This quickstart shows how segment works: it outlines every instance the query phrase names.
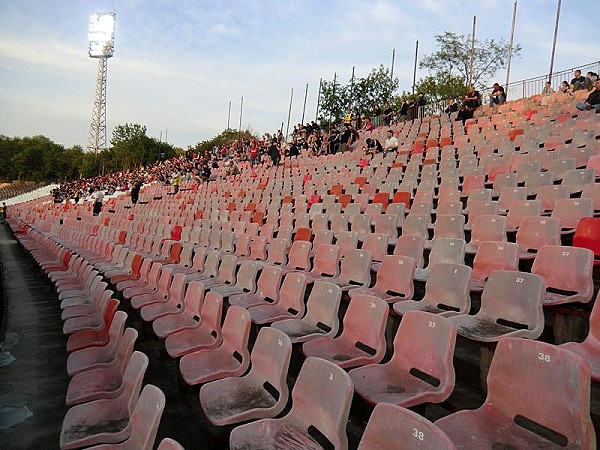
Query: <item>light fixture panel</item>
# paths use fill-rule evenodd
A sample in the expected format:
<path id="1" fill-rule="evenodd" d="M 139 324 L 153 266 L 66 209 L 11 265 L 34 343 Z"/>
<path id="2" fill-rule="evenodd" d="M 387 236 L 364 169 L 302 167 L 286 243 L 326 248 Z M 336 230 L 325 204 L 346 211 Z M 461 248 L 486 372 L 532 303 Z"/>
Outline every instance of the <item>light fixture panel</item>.
<path id="1" fill-rule="evenodd" d="M 113 56 L 116 19 L 116 15 L 113 11 L 109 13 L 95 13 L 90 15 L 89 27 L 88 29 L 89 51 L 89 56 L 98 58 L 101 57 L 108 57 Z"/>

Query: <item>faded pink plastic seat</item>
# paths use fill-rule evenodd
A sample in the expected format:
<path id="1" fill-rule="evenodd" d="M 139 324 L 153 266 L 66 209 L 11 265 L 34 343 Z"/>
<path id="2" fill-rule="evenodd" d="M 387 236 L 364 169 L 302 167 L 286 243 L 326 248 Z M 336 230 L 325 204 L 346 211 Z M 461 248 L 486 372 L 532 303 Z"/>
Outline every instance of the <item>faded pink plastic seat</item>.
<path id="1" fill-rule="evenodd" d="M 487 377 L 487 397 L 480 409 L 459 411 L 436 421 L 436 425 L 449 436 L 458 449 L 483 449 L 508 448 L 521 450 L 538 449 L 580 449 L 591 450 L 596 448 L 596 439 L 590 415 L 590 369 L 577 355 L 566 349 L 538 341 L 514 338 L 502 338 L 498 344 Z"/>
<path id="2" fill-rule="evenodd" d="M 231 433 L 229 443 L 231 450 L 273 450 L 285 448 L 309 449 L 330 448 L 344 450 L 348 448 L 346 431 L 353 391 L 353 385 L 347 373 L 330 362 L 317 358 L 307 358 L 301 369 L 291 395 L 292 399 L 292 408 L 287 415 L 279 419 L 264 419 L 237 427 Z"/>
<path id="3" fill-rule="evenodd" d="M 253 306 L 273 303 L 277 300 L 282 277 L 283 269 L 279 266 L 266 266 L 262 271 L 258 279 L 256 292 L 244 293 L 231 295 L 228 300 L 229 304 L 246 308 Z"/>
<path id="4" fill-rule="evenodd" d="M 566 186 L 570 194 L 573 194 L 581 191 L 586 184 L 595 182 L 595 169 L 576 169 L 565 172 L 563 178 L 562 185 Z"/>
<path id="5" fill-rule="evenodd" d="M 149 258 L 144 258 L 140 267 L 139 272 L 139 277 L 135 278 L 129 278 L 119 281 L 115 285 L 116 289 L 121 292 L 126 289 L 137 288 L 146 286 L 149 282 L 149 278 L 150 276 L 154 277 L 154 281 L 157 281 L 161 265 L 157 263 L 153 263 Z M 151 275 L 150 271 L 154 266 L 154 271 Z"/>
<path id="6" fill-rule="evenodd" d="M 390 361 L 384 364 L 371 364 L 350 370 L 349 374 L 354 384 L 356 393 L 370 404 L 391 403 L 401 406 L 410 407 L 425 403 L 439 403 L 445 401 L 454 390 L 455 374 L 453 363 L 454 349 L 456 341 L 456 328 L 447 318 L 421 311 L 410 311 L 404 314 L 394 340 L 394 353 Z"/>
<path id="7" fill-rule="evenodd" d="M 593 200 L 588 198 L 566 198 L 556 200 L 551 216 L 558 218 L 561 220 L 562 233 L 574 233 L 580 220 L 587 217 L 592 217 L 594 214 L 594 209 Z"/>
<path id="8" fill-rule="evenodd" d="M 143 389 L 136 404 L 130 419 L 131 433 L 128 439 L 123 442 L 116 444 L 102 444 L 90 448 L 96 450 L 152 450 L 154 447 L 154 443 L 166 401 L 164 393 L 156 386 L 148 384 Z"/>
<path id="9" fill-rule="evenodd" d="M 222 341 L 222 337 L 221 319 L 223 304 L 223 300 L 221 296 L 215 293 L 208 292 L 203 301 L 199 319 L 194 327 L 181 330 L 167 336 L 165 340 L 165 348 L 167 352 L 173 359 L 195 351 L 206 348 L 213 348 L 219 345 Z"/>
<path id="10" fill-rule="evenodd" d="M 224 321 L 222 329 L 223 340 L 218 347 L 201 349 L 184 355 L 179 362 L 180 373 L 187 384 L 194 385 L 208 382 L 223 378 L 242 375 L 248 369 L 250 356 L 248 349 L 248 343 L 251 323 L 249 314 L 246 309 L 236 306 L 230 306 Z"/>
<path id="11" fill-rule="evenodd" d="M 519 259 L 533 259 L 541 246 L 546 245 L 561 245 L 561 223 L 560 219 L 551 217 L 532 216 L 523 218 L 521 225 L 516 235 L 516 242 L 519 247 Z"/>
<path id="12" fill-rule="evenodd" d="M 422 300 L 418 301 L 410 300 L 394 303 L 393 309 L 397 314 L 402 315 L 410 311 L 421 311 L 433 313 L 446 317 L 450 317 L 455 315 L 468 313 L 471 305 L 471 300 L 469 292 L 469 280 L 471 276 L 471 268 L 467 266 L 459 264 L 443 263 L 438 263 L 431 268 L 431 272 L 425 287 L 425 294 Z"/>
<path id="13" fill-rule="evenodd" d="M 66 320 L 63 325 L 63 334 L 67 335 L 84 331 L 100 331 L 104 326 L 104 320 L 113 292 L 108 291 L 99 292 L 94 296 L 100 298 L 95 303 L 95 308 L 93 305 L 87 306 L 75 306 L 64 309 L 63 314 Z M 75 315 L 86 313 L 90 315 Z"/>
<path id="14" fill-rule="evenodd" d="M 591 379 L 596 382 L 600 382 L 600 294 L 597 294 L 595 301 L 594 306 L 590 315 L 589 322 L 589 332 L 585 340 L 581 343 L 573 342 L 569 342 L 561 345 L 560 348 L 565 348 L 577 354 L 581 357 L 586 360 L 590 367 L 591 371 Z"/>
<path id="15" fill-rule="evenodd" d="M 429 234 L 428 227 L 431 219 L 431 215 L 419 214 L 414 214 L 411 210 L 411 213 L 407 215 L 402 225 L 402 230 L 401 237 L 408 236 L 413 236 L 420 237 L 426 240 L 429 239 Z"/>
<path id="16" fill-rule="evenodd" d="M 381 233 L 371 233 L 364 236 L 363 243 L 360 249 L 365 250 L 370 252 L 372 256 L 372 261 L 377 262 L 381 262 L 387 254 L 388 245 L 389 239 L 389 235 Z M 371 268 L 373 271 L 373 263 Z"/>
<path id="17" fill-rule="evenodd" d="M 379 363 L 383 358 L 386 350 L 385 331 L 389 308 L 386 302 L 378 298 L 365 295 L 359 295 L 354 297 L 350 303 L 343 320 L 343 330 L 341 335 L 335 338 L 319 338 L 304 343 L 302 348 L 305 356 L 316 356 L 330 361 L 344 368 L 350 368 L 372 363 Z"/>
<path id="18" fill-rule="evenodd" d="M 585 185 L 584 184 L 581 195 L 581 198 L 588 198 L 592 199 L 594 206 L 595 216 L 597 216 L 600 211 L 600 183 L 589 183 Z"/>
<path id="19" fill-rule="evenodd" d="M 410 257 L 415 260 L 416 268 L 422 268 L 424 264 L 424 250 L 426 239 L 418 236 L 401 236 L 394 242 L 394 250 L 393 254 Z"/>
<path id="20" fill-rule="evenodd" d="M 519 252 L 518 247 L 515 243 L 492 241 L 483 241 L 480 245 L 473 262 L 473 269 L 471 277 L 470 286 L 471 292 L 479 292 L 483 291 L 486 282 L 491 273 L 496 270 L 510 270 L 517 271 L 519 263 Z"/>
<path id="21" fill-rule="evenodd" d="M 288 336 L 278 330 L 268 327 L 263 327 L 259 332 L 250 357 L 252 369 L 245 375 L 241 377 L 230 377 L 208 383 L 201 387 L 199 397 L 202 408 L 211 423 L 220 426 L 252 420 L 274 417 L 283 411 L 289 396 L 288 386 L 286 382 L 292 351 L 292 344 Z"/>
<path id="22" fill-rule="evenodd" d="M 358 240 L 359 234 L 354 231 L 349 231 L 345 232 L 342 232 L 335 235 L 336 240 L 335 242 L 339 249 L 340 254 L 340 258 L 344 258 L 348 252 L 352 251 L 357 249 L 358 245 Z M 315 245 L 315 249 L 318 250 L 318 249 Z"/>
<path id="23" fill-rule="evenodd" d="M 285 319 L 292 318 L 299 318 L 303 316 L 305 311 L 305 306 L 304 299 L 307 283 L 307 277 L 301 273 L 291 272 L 285 276 L 277 297 L 276 301 L 270 304 L 262 304 L 248 307 L 252 322 L 260 325 Z"/>
<path id="24" fill-rule="evenodd" d="M 569 198 L 569 193 L 566 186 L 560 185 L 548 185 L 539 187 L 537 193 L 536 198 L 540 203 L 542 212 L 553 211 L 556 200 Z"/>
<path id="25" fill-rule="evenodd" d="M 212 287 L 211 291 L 219 293 L 225 298 L 238 294 L 243 294 L 254 293 L 257 288 L 257 282 L 258 272 L 260 268 L 260 263 L 257 261 L 242 261 L 238 270 L 235 283 Z"/>
<path id="26" fill-rule="evenodd" d="M 63 420 L 60 437 L 60 449 L 73 449 L 101 443 L 120 443 L 129 437 L 131 433 L 131 425 L 130 420 L 139 397 L 143 379 L 148 363 L 148 357 L 140 352 L 136 352 L 132 356 L 123 378 L 123 392 L 115 399 L 101 399 L 75 406 L 68 410 Z"/>
<path id="27" fill-rule="evenodd" d="M 341 268 L 338 276 L 326 280 L 341 287 L 344 292 L 356 286 L 360 286 L 369 287 L 371 283 L 371 265 L 372 261 L 370 252 L 362 249 L 356 249 L 347 251 L 345 258 L 341 260 Z"/>
<path id="28" fill-rule="evenodd" d="M 87 287 L 75 290 L 63 291 L 59 293 L 60 307 L 62 309 L 74 306 L 82 306 L 89 305 L 93 300 L 94 295 L 99 295 L 107 289 L 108 285 L 106 282 L 102 281 L 102 277 L 99 276 L 92 273 L 87 282 Z"/>
<path id="29" fill-rule="evenodd" d="M 66 396 L 66 404 L 70 406 L 102 398 L 115 398 L 122 393 L 123 386 L 122 381 L 126 368 L 129 363 L 138 333 L 132 329 L 128 329 L 119 343 L 115 359 L 109 363 L 92 369 L 83 371 L 76 374 L 70 380 Z"/>
<path id="30" fill-rule="evenodd" d="M 450 318 L 457 327 L 458 334 L 466 338 L 483 342 L 497 342 L 501 337 L 508 336 L 521 337 L 535 339 L 541 335 L 544 327 L 543 302 L 544 280 L 541 276 L 524 272 L 512 271 L 495 271 L 489 276 L 481 298 L 481 308 L 475 316 L 465 315 L 454 316 Z"/>
<path id="31" fill-rule="evenodd" d="M 477 200 L 473 200 L 468 203 L 468 220 L 464 228 L 466 230 L 471 230 L 474 224 L 477 217 L 481 215 L 498 215 L 498 201 Z"/>
<path id="32" fill-rule="evenodd" d="M 288 254 L 290 250 L 290 240 L 284 238 L 278 237 L 273 239 L 269 242 L 268 249 L 268 256 L 265 263 L 271 265 L 285 265 L 288 260 Z"/>
<path id="33" fill-rule="evenodd" d="M 506 229 L 506 216 L 494 215 L 489 216 L 483 215 L 478 217 L 477 218 L 471 232 L 471 240 L 466 244 L 465 251 L 466 254 L 473 254 L 477 253 L 480 243 L 484 241 L 489 241 L 504 242 L 507 240 Z"/>
<path id="34" fill-rule="evenodd" d="M 187 329 L 195 328 L 199 326 L 200 318 L 200 313 L 204 299 L 204 287 L 200 281 L 191 281 L 188 285 L 182 300 L 175 304 L 175 309 L 154 319 L 152 325 L 154 332 L 159 338 L 164 338 L 171 334 Z M 151 308 L 155 305 L 150 305 L 141 309 L 142 318 L 144 318 L 145 309 L 149 315 L 152 311 L 146 308 Z M 177 277 L 180 276 L 186 277 L 181 274 L 174 276 L 174 284 Z"/>
<path id="35" fill-rule="evenodd" d="M 105 311 L 104 319 L 102 327 L 100 329 L 92 330 L 86 330 L 74 333 L 69 336 L 66 347 L 67 353 L 89 347 L 101 346 L 107 344 L 109 340 L 109 331 L 113 324 L 115 315 L 118 309 L 119 301 L 115 299 L 111 299 Z"/>
<path id="36" fill-rule="evenodd" d="M 324 281 L 315 281 L 306 305 L 306 314 L 302 319 L 297 318 L 285 319 L 274 322 L 271 326 L 282 331 L 290 337 L 293 343 L 305 342 L 314 339 L 324 337 L 333 337 L 337 334 L 339 327 L 338 311 L 342 294 L 341 288 L 334 284 Z"/>
<path id="37" fill-rule="evenodd" d="M 406 446 L 399 448 L 426 450 L 457 450 L 448 436 L 435 425 L 420 415 L 406 408 L 388 403 L 379 403 L 375 407 L 368 422 L 357 450 L 397 450 L 401 442 Z"/>
<path id="38" fill-rule="evenodd" d="M 541 186 L 553 185 L 555 178 L 555 174 L 551 171 L 544 172 L 532 172 L 525 175 L 525 188 L 528 196 L 536 194 L 538 190 Z"/>
<path id="39" fill-rule="evenodd" d="M 425 282 L 428 279 L 431 268 L 436 264 L 443 263 L 464 264 L 464 260 L 466 244 L 463 239 L 441 238 L 437 238 L 434 243 L 431 251 L 429 255 L 429 259 L 428 266 L 424 268 L 417 268 L 415 271 L 414 280 Z"/>
<path id="40" fill-rule="evenodd" d="M 330 244 L 322 244 L 317 249 L 313 261 L 313 265 L 312 270 L 301 272 L 306 275 L 309 283 L 322 278 L 329 278 L 337 276 L 339 269 L 338 265 L 340 257 L 340 248 L 338 245 Z"/>
<path id="41" fill-rule="evenodd" d="M 284 274 L 290 271 L 304 271 L 310 269 L 310 255 L 312 247 L 311 242 L 305 241 L 294 241 L 289 250 L 288 259 L 287 264 L 281 266 Z"/>
<path id="42" fill-rule="evenodd" d="M 539 201 L 535 200 L 513 200 L 509 206 L 507 217 L 507 231 L 516 231 L 520 226 L 521 222 L 525 217 L 532 216 L 541 216 L 541 206 Z"/>
<path id="43" fill-rule="evenodd" d="M 109 290 L 101 290 L 99 289 L 94 292 L 88 303 L 79 305 L 73 305 L 62 309 L 61 318 L 64 321 L 68 321 L 68 319 L 77 318 L 77 320 L 72 322 L 84 323 L 88 320 L 93 323 L 97 323 L 97 317 L 101 310 L 104 310 L 106 302 L 110 301 L 113 292 Z M 85 319 L 86 316 L 89 319 Z"/>
<path id="44" fill-rule="evenodd" d="M 498 200 L 498 208 L 500 212 L 505 212 L 509 210 L 511 205 L 512 201 L 522 201 L 526 200 L 526 191 L 524 187 L 504 187 L 501 191 Z"/>
<path id="45" fill-rule="evenodd" d="M 233 285 L 236 281 L 236 272 L 238 261 L 238 257 L 232 254 L 222 254 L 220 263 L 216 275 L 207 279 L 201 279 L 205 289 L 209 289 L 218 286 Z"/>
<path id="46" fill-rule="evenodd" d="M 219 265 L 221 261 L 221 253 L 216 250 L 205 250 L 206 254 L 204 261 L 203 266 L 201 271 L 186 275 L 186 281 L 196 280 L 205 282 L 206 281 L 217 277 L 219 269 Z"/>
<path id="47" fill-rule="evenodd" d="M 401 300 L 411 299 L 414 291 L 413 279 L 416 265 L 413 258 L 397 255 L 385 255 L 377 272 L 376 283 L 372 288 L 366 287 L 351 288 L 348 292 L 350 299 L 357 295 L 368 295 L 377 297 L 389 303 Z"/>
<path id="48" fill-rule="evenodd" d="M 542 276 L 545 281 L 544 305 L 553 305 L 576 302 L 587 303 L 592 299 L 594 288 L 593 276 L 594 258 L 593 250 L 569 246 L 558 246 L 546 245 L 539 248 L 530 272 Z"/>
<path id="49" fill-rule="evenodd" d="M 425 243 L 425 248 L 430 249 L 435 241 L 435 240 L 440 238 L 465 239 L 464 227 L 465 223 L 465 217 L 461 214 L 442 215 L 438 214 L 437 219 L 434 225 L 434 234 L 432 240 Z"/>
<path id="50" fill-rule="evenodd" d="M 149 322 L 157 319 L 163 316 L 180 312 L 184 305 L 184 298 L 186 286 L 185 274 L 177 274 L 172 277 L 168 291 L 167 300 L 163 301 L 153 302 L 151 297 L 147 296 L 137 296 L 132 299 L 131 303 L 134 308 L 141 308 L 140 313 L 143 320 Z"/>
<path id="51" fill-rule="evenodd" d="M 382 214 L 376 217 L 375 227 L 374 229 L 375 233 L 383 234 L 387 235 L 389 239 L 393 240 L 397 239 L 398 235 L 399 220 L 399 216 L 395 214 Z"/>
<path id="52" fill-rule="evenodd" d="M 188 275 L 199 274 L 203 272 L 204 268 L 205 261 L 207 253 L 207 249 L 200 247 L 195 247 L 193 251 L 193 255 L 191 265 L 187 268 L 183 266 L 169 266 L 173 272 L 173 274 L 180 273 L 186 274 L 186 279 Z"/>

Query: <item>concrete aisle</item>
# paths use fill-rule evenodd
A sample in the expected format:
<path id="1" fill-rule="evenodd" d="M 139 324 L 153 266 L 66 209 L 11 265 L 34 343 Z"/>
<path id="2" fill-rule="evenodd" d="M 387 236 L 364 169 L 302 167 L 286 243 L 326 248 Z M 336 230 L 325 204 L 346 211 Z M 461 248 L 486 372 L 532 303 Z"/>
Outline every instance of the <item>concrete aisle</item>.
<path id="1" fill-rule="evenodd" d="M 61 424 L 66 411 L 65 396 L 69 380 L 66 370 L 66 339 L 62 334 L 62 324 L 57 296 L 52 285 L 25 250 L 18 244 L 7 225 L 1 224 L 0 229 L 0 260 L 2 264 L 2 291 L 4 306 L 5 329 L 0 328 L 0 342 L 5 341 L 16 360 L 9 365 L 0 368 L 0 405 L 11 404 L 25 404 L 33 414 L 20 424 L 6 430 L 0 430 L 0 450 L 23 449 L 58 449 Z"/>

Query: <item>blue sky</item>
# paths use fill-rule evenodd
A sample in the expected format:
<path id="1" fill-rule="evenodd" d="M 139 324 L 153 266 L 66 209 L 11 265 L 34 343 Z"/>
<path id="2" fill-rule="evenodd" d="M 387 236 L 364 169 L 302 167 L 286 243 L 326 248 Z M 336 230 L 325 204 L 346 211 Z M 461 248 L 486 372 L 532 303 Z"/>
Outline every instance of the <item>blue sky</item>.
<path id="1" fill-rule="evenodd" d="M 419 41 L 420 56 L 435 51 L 434 35 L 447 31 L 470 35 L 473 15 L 477 16 L 477 38 L 509 38 L 513 0 L 422 0 L 418 1 L 294 0 L 205 1 L 199 0 L 1 0 L 0 11 L 0 134 L 12 136 L 43 134 L 61 144 L 86 146 L 96 80 L 97 60 L 87 57 L 87 25 L 90 13 L 117 10 L 115 56 L 108 62 L 108 95 L 107 118 L 109 137 L 114 125 L 132 122 L 147 125 L 149 135 L 157 137 L 167 129 L 169 142 L 182 148 L 213 136 L 226 128 L 228 105 L 232 100 L 231 124 L 238 128 L 241 95 L 244 99 L 243 126 L 260 133 L 275 131 L 287 118 L 291 87 L 295 89 L 291 124 L 300 122 L 305 85 L 309 83 L 306 118 L 314 119 L 319 78 L 332 79 L 334 71 L 343 82 L 349 81 L 353 65 L 357 76 L 365 75 L 374 67 L 391 64 L 392 48 L 396 49 L 395 75 L 400 78 L 400 90 L 411 88 L 415 39 Z M 519 0 L 515 41 L 523 46 L 522 56 L 512 62 L 511 81 L 540 75 L 548 72 L 556 9 L 556 0 Z M 595 0 L 563 1 L 555 69 L 565 69 L 600 59 L 596 47 L 586 30 L 595 30 Z M 505 71 L 496 76 L 503 83 Z"/>

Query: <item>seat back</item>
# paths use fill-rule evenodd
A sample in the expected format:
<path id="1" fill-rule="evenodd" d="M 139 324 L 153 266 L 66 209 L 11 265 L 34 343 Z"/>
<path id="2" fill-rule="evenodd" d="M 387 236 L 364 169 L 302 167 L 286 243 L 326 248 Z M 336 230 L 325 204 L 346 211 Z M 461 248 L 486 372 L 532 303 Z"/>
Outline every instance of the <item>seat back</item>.
<path id="1" fill-rule="evenodd" d="M 468 215 L 467 228 L 472 227 L 477 217 L 481 215 L 498 215 L 498 201 L 476 200 L 469 200 L 467 205 Z"/>
<path id="2" fill-rule="evenodd" d="M 338 265 L 340 254 L 340 248 L 338 245 L 330 244 L 322 244 L 317 249 L 313 261 L 313 267 L 310 273 L 314 276 L 320 277 L 324 275 L 327 276 L 336 276 L 338 273 Z"/>
<path id="3" fill-rule="evenodd" d="M 516 330 L 530 330 L 532 338 L 538 337 L 542 332 L 544 325 L 544 317 L 542 308 L 544 288 L 544 279 L 538 275 L 524 272 L 499 270 L 492 272 L 489 277 L 481 297 L 481 308 L 477 316 L 488 318 L 501 325 L 507 326 Z"/>
<path id="4" fill-rule="evenodd" d="M 371 296 L 362 294 L 358 294 L 353 297 L 349 305 L 343 320 L 343 330 L 341 335 L 337 339 L 341 339 L 353 345 L 365 352 L 370 354 L 374 359 L 381 360 L 384 355 L 386 347 L 385 336 L 385 331 L 389 308 L 386 302 L 378 298 Z"/>
<path id="5" fill-rule="evenodd" d="M 350 377 L 344 370 L 332 363 L 323 359 L 314 357 L 308 357 L 303 364 L 292 392 L 292 408 L 288 416 L 298 417 L 297 421 L 308 425 L 308 434 L 314 436 L 313 427 L 332 444 L 334 448 L 347 448 L 346 426 L 349 414 L 354 389 Z"/>
<path id="6" fill-rule="evenodd" d="M 342 295 L 342 291 L 340 287 L 334 284 L 324 281 L 318 280 L 315 281 L 307 302 L 307 311 L 306 316 L 301 320 L 311 326 L 315 326 L 321 329 L 328 335 L 332 336 L 336 335 L 339 328 L 338 313 L 340 303 Z"/>
<path id="7" fill-rule="evenodd" d="M 185 291 L 184 301 L 185 309 L 196 317 L 200 317 L 203 309 L 203 305 L 205 297 L 205 291 L 204 286 L 202 282 L 197 280 L 193 280 L 189 282 Z M 184 277 L 184 289 L 185 287 L 185 275 Z M 175 278 L 173 283 L 175 285 Z"/>
<path id="8" fill-rule="evenodd" d="M 186 278 L 185 274 L 180 273 L 173 275 L 170 287 L 169 288 L 169 299 L 174 302 L 178 304 L 184 303 L 184 298 L 186 286 Z"/>
<path id="9" fill-rule="evenodd" d="M 591 249 L 595 256 L 595 264 L 600 264 L 600 218 L 583 218 L 577 226 L 573 240 L 573 246 Z"/>
<path id="10" fill-rule="evenodd" d="M 456 450 L 455 446 L 447 435 L 435 425 L 420 415 L 406 408 L 388 403 L 379 403 L 375 407 L 370 417 L 357 450 L 390 449 L 396 448 L 399 442 L 405 443 L 406 447 L 422 450 Z"/>
<path id="11" fill-rule="evenodd" d="M 255 261 L 259 260 L 263 261 L 267 258 L 266 250 L 268 239 L 266 236 L 256 236 L 252 238 L 250 246 L 250 258 Z"/>
<path id="12" fill-rule="evenodd" d="M 457 239 L 441 237 L 434 240 L 432 248 L 429 257 L 429 267 L 435 264 L 442 263 L 447 263 L 464 264 L 464 259 L 466 243 L 465 243 L 464 239 Z"/>
<path id="13" fill-rule="evenodd" d="M 383 259 L 380 267 L 377 273 L 377 277 L 374 289 L 383 291 L 391 295 L 399 295 L 408 299 L 412 298 L 413 294 L 414 286 L 413 282 L 416 263 L 414 259 L 410 257 L 399 255 L 386 255 Z"/>
<path id="14" fill-rule="evenodd" d="M 243 289 L 244 293 L 254 292 L 256 289 L 258 272 L 260 268 L 259 264 L 255 261 L 242 261 L 237 276 L 236 286 Z"/>
<path id="15" fill-rule="evenodd" d="M 156 386 L 148 384 L 143 389 L 141 393 L 130 418 L 131 430 L 131 434 L 124 444 L 126 448 L 137 449 L 146 449 L 153 448 L 160 421 L 166 402 L 164 393 Z"/>
<path id="16" fill-rule="evenodd" d="M 239 257 L 248 257 L 250 254 L 250 244 L 252 237 L 248 234 L 242 234 L 236 239 L 235 246 L 235 250 L 234 254 Z"/>
<path id="17" fill-rule="evenodd" d="M 363 243 L 361 249 L 371 252 L 373 262 L 374 261 L 381 261 L 386 256 L 387 252 L 389 236 L 388 234 L 378 233 L 370 233 L 365 235 Z"/>
<path id="18" fill-rule="evenodd" d="M 425 294 L 422 300 L 425 304 L 429 304 L 438 309 L 459 313 L 468 313 L 471 303 L 469 288 L 469 282 L 471 275 L 471 268 L 463 264 L 445 263 L 439 263 L 432 266 L 425 288 Z"/>
<path id="19" fill-rule="evenodd" d="M 240 359 L 244 359 L 248 354 L 248 344 L 251 322 L 250 315 L 247 309 L 237 306 L 230 306 L 227 311 L 222 327 L 223 343 L 222 345 L 226 347 L 231 354 L 237 353 Z"/>
<path id="20" fill-rule="evenodd" d="M 399 367 L 402 372 L 408 371 L 410 375 L 441 389 L 453 390 L 455 379 L 455 373 L 453 363 L 453 359 L 457 333 L 456 328 L 452 322 L 446 318 L 435 314 L 419 311 L 409 311 L 404 314 L 394 340 L 394 354 L 390 363 Z"/>
<path id="21" fill-rule="evenodd" d="M 544 278 L 546 285 L 546 289 L 550 288 L 562 291 L 566 291 L 572 294 L 578 293 L 578 301 L 586 302 L 591 300 L 594 291 L 593 274 L 593 265 L 594 261 L 593 252 L 589 249 L 566 246 L 545 245 L 540 247 L 531 268 L 531 273 L 539 275 Z"/>
<path id="22" fill-rule="evenodd" d="M 518 229 L 524 217 L 531 216 L 541 216 L 541 206 L 539 200 L 514 200 L 510 202 L 507 218 L 507 225 L 508 229 L 513 230 Z"/>
<path id="23" fill-rule="evenodd" d="M 222 333 L 221 322 L 223 303 L 223 299 L 221 295 L 215 292 L 207 292 L 202 303 L 200 315 L 200 321 L 203 326 L 205 326 L 214 331 L 216 337 Z M 195 282 L 191 281 L 190 286 Z"/>
<path id="24" fill-rule="evenodd" d="M 589 198 L 565 198 L 563 199 L 557 199 L 555 202 L 551 217 L 558 217 L 561 221 L 561 226 L 563 229 L 570 228 L 576 228 L 580 220 L 587 217 L 592 217 L 594 213 L 594 209 L 593 200 Z"/>
<path id="25" fill-rule="evenodd" d="M 427 240 L 429 236 L 428 231 L 428 227 L 430 220 L 430 216 L 427 214 L 414 214 L 411 209 L 411 213 L 407 215 L 402 225 L 402 236 L 414 236 L 421 237 Z"/>
<path id="26" fill-rule="evenodd" d="M 595 183 L 595 169 L 591 168 L 589 169 L 577 169 L 566 171 L 563 177 L 562 184 L 566 186 L 571 194 L 581 191 L 584 185 L 588 183 Z"/>
<path id="27" fill-rule="evenodd" d="M 394 251 L 394 255 L 408 256 L 415 260 L 416 267 L 420 268 L 423 267 L 424 261 L 424 255 L 425 239 L 421 236 L 409 236 L 402 234 L 396 241 Z"/>
<path id="28" fill-rule="evenodd" d="M 299 240 L 293 242 L 290 248 L 289 253 L 289 257 L 287 265 L 291 268 L 301 270 L 308 270 L 310 266 L 310 252 L 312 248 L 311 242 Z"/>
<path id="29" fill-rule="evenodd" d="M 148 357 L 143 353 L 139 351 L 134 351 L 132 354 L 126 369 L 123 375 L 123 391 L 121 395 L 126 402 L 129 417 L 131 417 L 136 404 L 138 400 L 145 372 L 147 368 L 149 361 Z"/>
<path id="30" fill-rule="evenodd" d="M 537 250 L 544 245 L 560 245 L 561 241 L 560 236 L 561 226 L 560 219 L 553 217 L 529 216 L 523 218 L 516 235 L 516 242 L 521 249 L 530 250 Z"/>
<path id="31" fill-rule="evenodd" d="M 371 280 L 370 271 L 372 259 L 369 251 L 361 249 L 354 249 L 348 251 L 345 258 L 341 262 L 341 267 L 339 277 L 340 279 L 353 285 L 370 286 Z"/>
<path id="32" fill-rule="evenodd" d="M 463 214 L 453 214 L 441 215 L 438 213 L 434 229 L 434 239 L 443 238 L 464 239 L 465 236 L 464 231 L 465 219 Z"/>
<path id="33" fill-rule="evenodd" d="M 519 258 L 519 253 L 517 244 L 508 242 L 488 241 L 483 241 L 480 244 L 473 262 L 472 280 L 484 283 L 492 272 L 498 270 L 510 270 L 514 271 L 518 270 Z"/>
<path id="34" fill-rule="evenodd" d="M 559 199 L 565 199 L 569 197 L 569 193 L 566 186 L 560 185 L 546 185 L 538 188 L 536 199 L 540 202 L 541 210 L 544 211 L 552 211 L 555 206 L 555 202 Z"/>
<path id="35" fill-rule="evenodd" d="M 290 338 L 284 333 L 272 327 L 263 327 L 259 332 L 250 357 L 252 366 L 251 373 L 263 382 L 263 387 L 269 385 L 269 391 L 273 389 L 279 393 L 278 402 L 281 398 L 284 403 L 288 396 L 288 389 L 286 381 L 291 358 L 292 346 Z"/>
<path id="36" fill-rule="evenodd" d="M 549 430 L 552 434 L 552 441 L 562 447 L 583 448 L 593 448 L 594 432 L 590 417 L 590 368 L 577 355 L 566 349 L 538 341 L 507 337 L 500 340 L 491 363 L 487 379 L 488 393 L 484 408 L 490 407 L 507 422 L 514 423 L 549 440 Z M 540 425 L 547 430 L 540 430 Z M 545 399 L 540 402 L 535 399 Z"/>
<path id="37" fill-rule="evenodd" d="M 217 277 L 219 270 L 219 266 L 221 255 L 217 250 L 207 250 L 206 257 L 202 274 L 208 276 L 212 278 Z"/>
<path id="38" fill-rule="evenodd" d="M 517 200 L 523 201 L 526 200 L 526 191 L 524 187 L 504 187 L 501 191 L 498 200 L 498 204 L 499 210 L 509 210 L 512 201 Z"/>

